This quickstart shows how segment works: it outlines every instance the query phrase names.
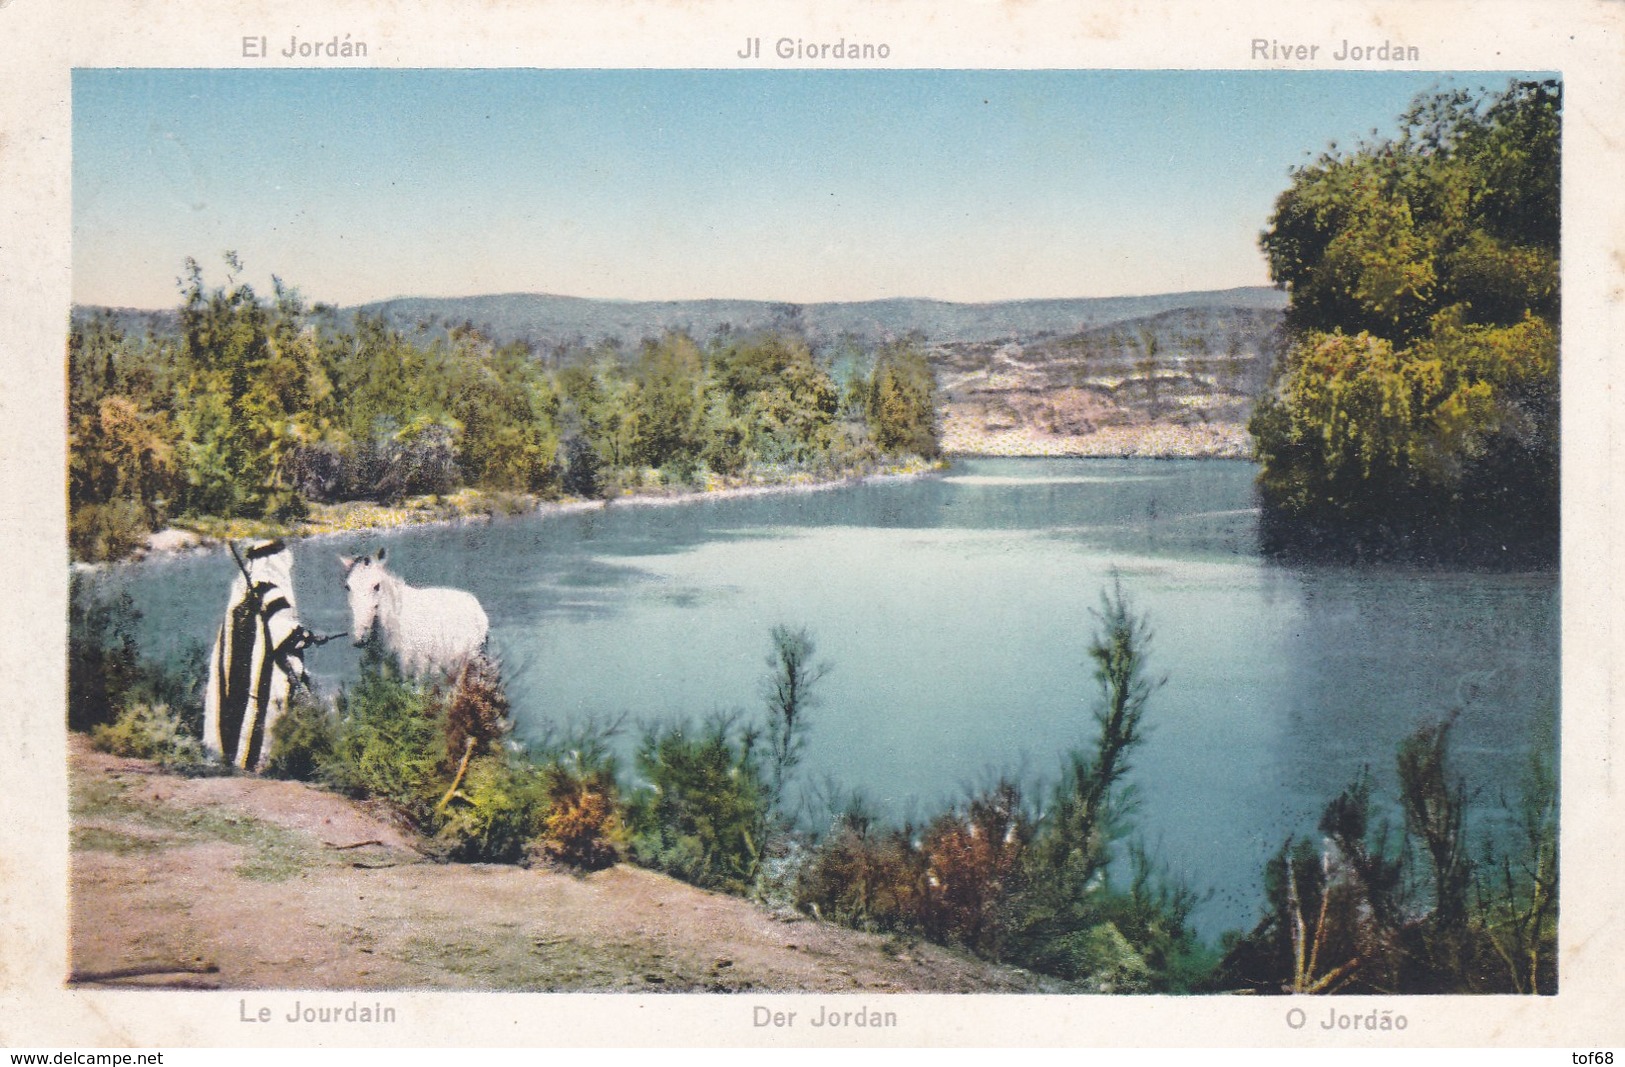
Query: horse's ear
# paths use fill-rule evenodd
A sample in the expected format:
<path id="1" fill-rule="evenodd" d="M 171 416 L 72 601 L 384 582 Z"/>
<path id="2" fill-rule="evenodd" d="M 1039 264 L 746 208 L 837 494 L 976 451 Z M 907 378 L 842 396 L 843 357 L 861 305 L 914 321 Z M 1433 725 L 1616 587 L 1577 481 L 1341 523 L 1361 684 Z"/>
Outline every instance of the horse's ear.
<path id="1" fill-rule="evenodd" d="M 350 557 L 339 555 L 338 559 L 342 567 L 347 571 L 351 569 L 355 565 L 356 561 L 354 557 Z"/>

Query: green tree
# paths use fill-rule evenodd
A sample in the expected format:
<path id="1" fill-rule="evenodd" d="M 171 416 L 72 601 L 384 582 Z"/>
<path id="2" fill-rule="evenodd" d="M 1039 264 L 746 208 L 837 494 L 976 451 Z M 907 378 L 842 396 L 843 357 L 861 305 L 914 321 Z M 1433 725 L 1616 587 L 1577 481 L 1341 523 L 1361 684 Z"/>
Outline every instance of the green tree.
<path id="1" fill-rule="evenodd" d="M 872 439 L 881 452 L 891 454 L 913 454 L 928 458 L 935 458 L 940 450 L 936 417 L 937 393 L 935 374 L 916 340 L 910 340 L 885 344 L 877 354 L 869 382 L 867 411 Z"/>
<path id="2" fill-rule="evenodd" d="M 1561 91 L 1555 82 L 1519 82 L 1481 101 L 1462 90 L 1420 97 L 1402 118 L 1399 136 L 1340 154 L 1333 151 L 1294 173 L 1261 238 L 1274 281 L 1290 293 L 1288 322 L 1293 338 L 1252 421 L 1267 519 L 1289 538 L 1304 530 L 1440 540 L 1516 542 L 1537 553 L 1555 551 L 1558 481 L 1558 139 Z"/>
<path id="3" fill-rule="evenodd" d="M 827 453 L 832 445 L 839 398 L 834 382 L 802 340 L 771 334 L 761 338 L 727 344 L 712 356 L 712 371 L 721 403 L 713 406 L 710 432 L 715 442 L 709 449 L 728 465 L 732 441 L 737 433 L 745 459 L 770 464 L 811 462 Z"/>
<path id="4" fill-rule="evenodd" d="M 69 468 L 70 544 L 78 558 L 93 560 L 116 558 L 136 547 L 150 531 L 163 524 L 180 487 L 174 456 L 174 435 L 164 413 L 141 409 L 133 399 L 117 393 L 102 396 L 91 410 L 73 418 L 68 442 Z"/>
<path id="5" fill-rule="evenodd" d="M 541 492 L 554 490 L 559 475 L 558 394 L 526 347 L 514 344 L 494 347 L 470 330 L 453 337 L 453 353 L 447 375 L 450 415 L 461 428 L 459 461 L 464 474 L 477 485 L 494 489 Z"/>
<path id="6" fill-rule="evenodd" d="M 242 267 L 234 253 L 225 256 L 228 273 L 226 286 L 206 290 L 197 261 L 187 259 L 180 316 L 184 378 L 177 400 L 178 422 L 186 452 L 187 508 L 194 512 L 226 516 L 289 517 L 301 513 L 304 501 L 294 489 L 290 456 L 305 434 L 298 417 L 307 410 L 312 390 L 322 391 L 320 363 L 314 346 L 302 337 L 303 304 L 277 281 L 275 301 L 267 306 L 248 284 L 235 280 Z"/>
<path id="7" fill-rule="evenodd" d="M 700 349 L 684 334 L 668 334 L 660 340 L 646 343 L 634 370 L 636 391 L 631 400 L 636 412 L 635 442 L 632 459 L 646 466 L 659 468 L 671 465 L 684 472 L 697 462 L 701 421 L 705 408 L 705 375 Z"/>

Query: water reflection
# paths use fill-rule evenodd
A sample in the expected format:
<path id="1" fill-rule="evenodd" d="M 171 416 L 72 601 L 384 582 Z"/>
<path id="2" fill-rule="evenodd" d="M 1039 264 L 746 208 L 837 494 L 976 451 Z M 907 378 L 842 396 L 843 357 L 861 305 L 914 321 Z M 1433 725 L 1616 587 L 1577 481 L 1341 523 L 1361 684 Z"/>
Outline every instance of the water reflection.
<path id="1" fill-rule="evenodd" d="M 1544 715 L 1557 706 L 1559 632 L 1556 576 L 1277 566 L 1259 558 L 1250 464 L 1226 462 L 989 460 L 962 463 L 945 477 L 668 506 L 616 506 L 566 514 L 299 542 L 294 548 L 296 592 L 308 626 L 325 633 L 349 627 L 336 558 L 388 543 L 392 568 L 415 585 L 461 585 L 485 603 L 522 735 L 562 722 L 692 716 L 757 707 L 769 627 L 782 621 L 811 627 L 835 670 L 824 682 L 803 774 L 865 790 L 895 817 L 921 813 L 1001 769 L 1054 778 L 1062 752 L 1091 738 L 1093 685 L 1084 654 L 1102 589 L 1117 578 L 1154 627 L 1153 668 L 1169 677 L 1149 711 L 1150 738 L 1134 760 L 1140 827 L 1175 869 L 1220 892 L 1197 918 L 1206 932 L 1251 924 L 1260 900 L 1260 867 L 1288 833 L 1312 833 L 1321 806 L 1367 764 L 1386 793 L 1399 738 L 1457 708 L 1460 769 L 1485 790 L 1515 775 Z M 125 567 L 109 579 L 128 588 L 145 614 L 144 644 L 158 654 L 213 633 L 234 568 L 226 554 Z M 329 687 L 353 676 L 358 656 L 346 641 L 312 652 L 311 670 Z"/>

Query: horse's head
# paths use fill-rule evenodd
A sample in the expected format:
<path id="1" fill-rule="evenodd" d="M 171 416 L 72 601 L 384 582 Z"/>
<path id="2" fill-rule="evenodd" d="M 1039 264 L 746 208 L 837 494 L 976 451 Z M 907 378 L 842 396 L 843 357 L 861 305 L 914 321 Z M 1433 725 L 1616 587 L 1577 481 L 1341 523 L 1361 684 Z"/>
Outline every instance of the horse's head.
<path id="1" fill-rule="evenodd" d="M 381 548 L 372 556 L 350 557 L 339 556 L 339 560 L 345 569 L 345 586 L 352 615 L 352 637 L 356 647 L 364 644 L 377 619 L 379 606 L 384 594 L 384 583 L 390 577 L 384 566 L 385 550 Z"/>

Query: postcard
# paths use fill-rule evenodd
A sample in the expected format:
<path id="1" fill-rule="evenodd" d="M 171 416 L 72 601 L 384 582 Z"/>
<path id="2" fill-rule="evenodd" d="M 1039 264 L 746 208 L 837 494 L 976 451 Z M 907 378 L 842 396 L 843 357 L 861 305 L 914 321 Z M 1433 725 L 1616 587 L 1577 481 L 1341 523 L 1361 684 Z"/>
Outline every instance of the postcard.
<path id="1" fill-rule="evenodd" d="M 1582 1054 L 1620 1044 L 1615 596 L 1616 359 L 1623 281 L 1618 6 L 1162 3 L 437 6 L 228 4 L 215 9 L 0 6 L 0 23 L 31 46 L 5 75 L 3 278 L 6 598 L 1 1044 L 20 1049 L 623 1045 L 1412 1048 L 1554 1046 Z"/>

